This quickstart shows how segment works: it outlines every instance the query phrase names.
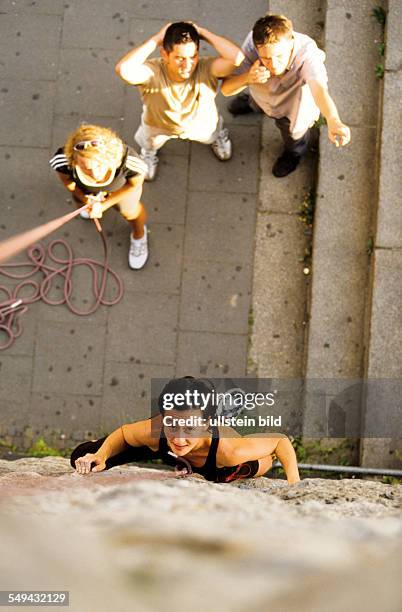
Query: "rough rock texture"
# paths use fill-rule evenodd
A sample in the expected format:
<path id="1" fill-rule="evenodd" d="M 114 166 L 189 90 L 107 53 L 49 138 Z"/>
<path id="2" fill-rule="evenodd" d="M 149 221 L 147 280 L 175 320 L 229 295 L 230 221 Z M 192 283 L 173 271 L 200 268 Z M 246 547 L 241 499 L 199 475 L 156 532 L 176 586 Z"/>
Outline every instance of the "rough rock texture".
<path id="1" fill-rule="evenodd" d="M 211 610 L 265 610 L 274 605 L 276 610 L 305 612 L 360 609 L 394 611 L 401 610 L 400 574 L 402 543 L 401 487 L 368 481 L 307 479 L 292 487 L 279 480 L 260 479 L 224 485 L 211 484 L 198 477 L 179 479 L 170 471 L 129 466 L 83 477 L 72 471 L 66 459 L 51 457 L 0 462 L 0 540 L 2 544 L 1 589 L 70 589 L 70 609 L 79 612 L 165 609 L 167 604 L 174 609 Z"/>

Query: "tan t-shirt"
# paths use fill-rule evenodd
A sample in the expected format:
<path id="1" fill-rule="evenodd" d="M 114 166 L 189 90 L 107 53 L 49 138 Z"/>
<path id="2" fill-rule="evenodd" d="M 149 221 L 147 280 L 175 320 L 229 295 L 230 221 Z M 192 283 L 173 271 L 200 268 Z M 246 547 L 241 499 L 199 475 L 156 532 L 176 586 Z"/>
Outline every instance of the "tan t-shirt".
<path id="1" fill-rule="evenodd" d="M 150 126 L 156 127 L 177 135 L 183 135 L 189 130 L 200 128 L 212 133 L 216 128 L 219 118 L 215 100 L 218 87 L 218 78 L 212 75 L 212 64 L 215 58 L 201 58 L 192 76 L 182 83 L 175 83 L 169 78 L 163 61 L 159 58 L 146 61 L 145 65 L 152 70 L 152 75 L 147 82 L 138 86 L 140 91 L 144 107 L 143 112 L 143 121 Z"/>

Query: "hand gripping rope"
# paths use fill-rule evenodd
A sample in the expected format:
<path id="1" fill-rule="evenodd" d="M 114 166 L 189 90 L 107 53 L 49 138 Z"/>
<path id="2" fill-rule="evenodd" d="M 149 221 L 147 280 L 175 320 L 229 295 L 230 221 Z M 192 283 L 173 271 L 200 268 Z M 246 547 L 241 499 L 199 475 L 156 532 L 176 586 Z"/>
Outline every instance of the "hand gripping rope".
<path id="1" fill-rule="evenodd" d="M 70 311 L 77 315 L 84 316 L 92 314 L 102 305 L 110 306 L 119 302 L 123 295 L 124 289 L 122 279 L 108 266 L 108 246 L 99 221 L 94 219 L 97 229 L 101 236 L 104 250 L 104 262 L 86 258 L 74 258 L 72 249 L 65 240 L 59 239 L 52 241 L 46 248 L 39 244 L 31 245 L 76 217 L 87 206 L 84 206 L 74 212 L 52 221 L 39 227 L 9 239 L 0 244 L 0 274 L 11 279 L 17 279 L 22 281 L 12 288 L 0 284 L 0 350 L 6 350 L 21 335 L 22 331 L 20 316 L 28 311 L 28 305 L 40 300 L 50 305 L 66 304 Z M 95 300 L 88 310 L 83 311 L 74 307 L 71 298 L 73 287 L 72 279 L 73 269 L 81 265 L 86 266 L 91 270 L 93 278 L 92 285 Z M 52 283 L 55 278 L 61 278 L 63 282 L 63 297 L 57 300 L 48 298 L 52 287 Z M 30 261 L 18 263 L 1 263 L 28 247 L 27 254 Z M 115 296 L 110 299 L 104 298 L 109 274 L 112 278 L 116 287 Z M 31 267 L 28 272 L 18 274 L 7 270 Z M 55 250 L 61 247 L 65 250 L 66 255 L 62 257 L 56 255 Z M 39 272 L 43 274 L 42 280 L 36 281 L 29 278 Z M 28 286 L 32 292 L 30 296 L 22 296 Z M 47 259 L 59 265 L 53 266 L 46 263 Z M 5 335 L 6 339 L 1 343 L 1 338 Z"/>

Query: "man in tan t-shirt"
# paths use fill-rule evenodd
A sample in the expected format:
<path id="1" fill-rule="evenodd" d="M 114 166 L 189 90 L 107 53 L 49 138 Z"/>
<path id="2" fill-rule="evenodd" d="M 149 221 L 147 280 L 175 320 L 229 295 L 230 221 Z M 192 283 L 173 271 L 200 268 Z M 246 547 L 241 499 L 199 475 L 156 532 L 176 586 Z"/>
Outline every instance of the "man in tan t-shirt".
<path id="1" fill-rule="evenodd" d="M 168 24 L 143 44 L 133 49 L 118 62 L 115 70 L 127 83 L 139 85 L 143 106 L 141 125 L 134 136 L 141 149 L 141 156 L 148 168 L 146 179 L 151 181 L 155 176 L 158 162 L 157 151 L 171 138 L 195 140 L 206 144 L 210 144 L 215 155 L 222 161 L 230 159 L 232 152 L 232 146 L 227 129 L 223 128 L 223 121 L 218 112 L 215 101 L 218 88 L 218 79 L 231 73 L 234 67 L 242 63 L 244 56 L 241 51 L 234 43 L 203 28 L 188 22 L 179 22 Z M 199 58 L 199 39 L 204 39 L 216 49 L 220 57 Z M 159 46 L 162 58 L 148 59 L 149 55 Z"/>

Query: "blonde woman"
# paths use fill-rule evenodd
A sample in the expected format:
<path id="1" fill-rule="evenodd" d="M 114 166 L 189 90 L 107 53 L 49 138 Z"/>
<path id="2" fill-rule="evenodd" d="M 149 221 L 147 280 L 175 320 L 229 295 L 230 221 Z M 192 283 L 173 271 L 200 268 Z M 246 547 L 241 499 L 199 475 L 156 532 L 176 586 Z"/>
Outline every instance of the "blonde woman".
<path id="1" fill-rule="evenodd" d="M 58 149 L 50 161 L 51 167 L 57 172 L 60 179 L 79 205 L 88 204 L 88 208 L 80 213 L 83 218 L 100 218 L 106 210 L 113 206 L 117 207 L 120 213 L 130 224 L 132 231 L 130 235 L 130 246 L 128 260 L 130 268 L 139 269 L 143 267 L 148 257 L 146 218 L 146 211 L 140 200 L 144 178 L 147 168 L 143 161 L 111 129 L 89 124 L 83 124 L 69 136 L 64 146 Z"/>

